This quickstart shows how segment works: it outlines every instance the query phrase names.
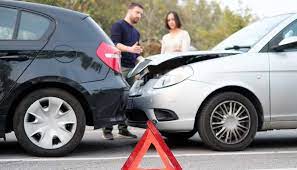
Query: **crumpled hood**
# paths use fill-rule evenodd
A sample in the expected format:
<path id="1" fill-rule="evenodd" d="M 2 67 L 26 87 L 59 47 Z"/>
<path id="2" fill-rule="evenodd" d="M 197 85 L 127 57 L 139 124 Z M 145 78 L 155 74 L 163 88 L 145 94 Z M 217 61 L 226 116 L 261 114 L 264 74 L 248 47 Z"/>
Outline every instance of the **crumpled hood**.
<path id="1" fill-rule="evenodd" d="M 213 55 L 219 56 L 217 57 L 209 57 L 209 59 L 218 58 L 220 56 L 225 56 L 234 55 L 242 53 L 243 52 L 230 50 L 227 51 L 196 51 L 182 52 L 166 54 L 161 54 L 155 55 L 148 57 L 143 61 L 137 64 L 133 69 L 128 75 L 128 78 L 132 77 L 138 74 L 144 70 L 146 68 L 150 66 L 156 66 L 168 61 L 178 59 L 194 56 L 197 58 L 202 57 L 204 57 L 203 61 L 208 59 L 207 57 L 210 56 L 215 56 Z"/>

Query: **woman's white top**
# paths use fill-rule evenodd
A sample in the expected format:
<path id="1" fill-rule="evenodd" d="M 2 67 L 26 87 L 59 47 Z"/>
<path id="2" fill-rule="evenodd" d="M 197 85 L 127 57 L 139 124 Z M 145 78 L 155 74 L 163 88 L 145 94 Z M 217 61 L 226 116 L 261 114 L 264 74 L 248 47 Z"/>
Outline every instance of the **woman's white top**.
<path id="1" fill-rule="evenodd" d="M 184 30 L 180 30 L 177 34 L 173 35 L 169 33 L 163 36 L 162 41 L 161 54 L 168 53 L 177 52 L 181 52 L 188 51 L 190 46 L 190 37 L 188 32 Z"/>

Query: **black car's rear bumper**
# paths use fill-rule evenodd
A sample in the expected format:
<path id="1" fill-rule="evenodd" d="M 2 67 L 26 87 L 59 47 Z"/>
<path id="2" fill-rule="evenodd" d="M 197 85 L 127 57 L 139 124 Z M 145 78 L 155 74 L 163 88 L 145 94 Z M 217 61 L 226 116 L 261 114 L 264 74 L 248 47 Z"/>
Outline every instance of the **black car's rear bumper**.
<path id="1" fill-rule="evenodd" d="M 0 115 L 0 138 L 3 138 L 5 134 L 6 120 L 7 122 L 6 117 L 8 116 L 4 115 Z"/>
<path id="2" fill-rule="evenodd" d="M 122 122 L 126 120 L 125 112 L 126 110 L 129 93 L 129 86 L 120 74 L 114 74 L 113 72 L 109 72 L 106 79 L 99 81 L 85 83 L 81 84 L 88 93 L 86 97 L 93 119 L 93 124 L 95 129 L 115 125 Z"/>
<path id="3" fill-rule="evenodd" d="M 97 99 L 98 99 L 93 110 L 94 126 L 95 129 L 114 125 L 125 121 L 126 119 L 125 112 L 127 104 L 128 95 L 129 91 L 127 90 L 121 89 L 123 90 L 109 90 L 103 91 L 99 94 L 98 95 Z"/>

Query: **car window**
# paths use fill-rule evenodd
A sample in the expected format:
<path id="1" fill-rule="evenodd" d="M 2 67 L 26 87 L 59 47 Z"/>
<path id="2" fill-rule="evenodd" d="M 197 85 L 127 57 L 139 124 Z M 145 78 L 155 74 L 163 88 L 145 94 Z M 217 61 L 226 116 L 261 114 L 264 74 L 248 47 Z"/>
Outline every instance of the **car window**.
<path id="1" fill-rule="evenodd" d="M 297 20 L 296 20 L 290 24 L 285 28 L 276 36 L 272 39 L 270 43 L 270 47 L 273 47 L 278 45 L 283 39 L 294 36 L 297 36 Z M 295 47 L 293 47 L 289 49 L 285 49 L 284 51 L 297 51 L 297 46 Z"/>
<path id="2" fill-rule="evenodd" d="M 12 40 L 17 18 L 17 15 L 18 11 L 14 9 L 4 8 L 5 7 L 0 7 L 0 17 L 1 15 L 0 24 L 0 40 Z"/>
<path id="3" fill-rule="evenodd" d="M 249 25 L 233 34 L 213 48 L 213 50 L 224 50 L 229 47 L 235 46 L 245 46 L 252 47 L 258 42 L 273 29 L 279 24 L 286 19 L 292 15 L 293 14 L 283 14 L 285 15 L 280 15 L 263 19 L 255 22 Z M 241 52 L 246 52 L 251 48 L 243 48 L 239 50 L 243 51 Z"/>
<path id="4" fill-rule="evenodd" d="M 43 35 L 47 32 L 48 28 L 49 28 L 50 22 L 47 18 L 41 16 L 26 12 L 22 12 L 21 17 L 20 25 L 18 34 L 17 39 L 18 40 L 37 40 L 41 39 Z"/>

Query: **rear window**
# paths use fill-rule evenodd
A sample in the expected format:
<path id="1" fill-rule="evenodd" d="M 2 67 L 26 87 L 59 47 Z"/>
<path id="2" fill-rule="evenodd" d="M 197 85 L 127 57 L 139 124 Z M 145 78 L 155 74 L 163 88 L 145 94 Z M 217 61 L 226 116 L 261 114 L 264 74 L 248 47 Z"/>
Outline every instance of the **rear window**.
<path id="1" fill-rule="evenodd" d="M 15 27 L 17 18 L 17 15 L 18 11 L 14 9 L 4 8 L 5 7 L 0 7 L 0 17 L 1 15 L 0 24 L 0 40 L 12 40 Z"/>
<path id="2" fill-rule="evenodd" d="M 87 22 L 89 24 L 87 28 L 88 29 L 87 33 L 92 33 L 91 37 L 88 38 L 96 39 L 100 38 L 101 40 L 102 41 L 103 41 L 108 44 L 113 44 L 112 40 L 108 37 L 108 36 L 102 29 L 91 17 L 87 17 L 85 20 L 85 22 Z"/>
<path id="3" fill-rule="evenodd" d="M 50 21 L 46 18 L 41 16 L 26 12 L 22 12 L 21 19 L 17 40 L 37 40 L 41 39 L 48 29 L 50 24 Z"/>

